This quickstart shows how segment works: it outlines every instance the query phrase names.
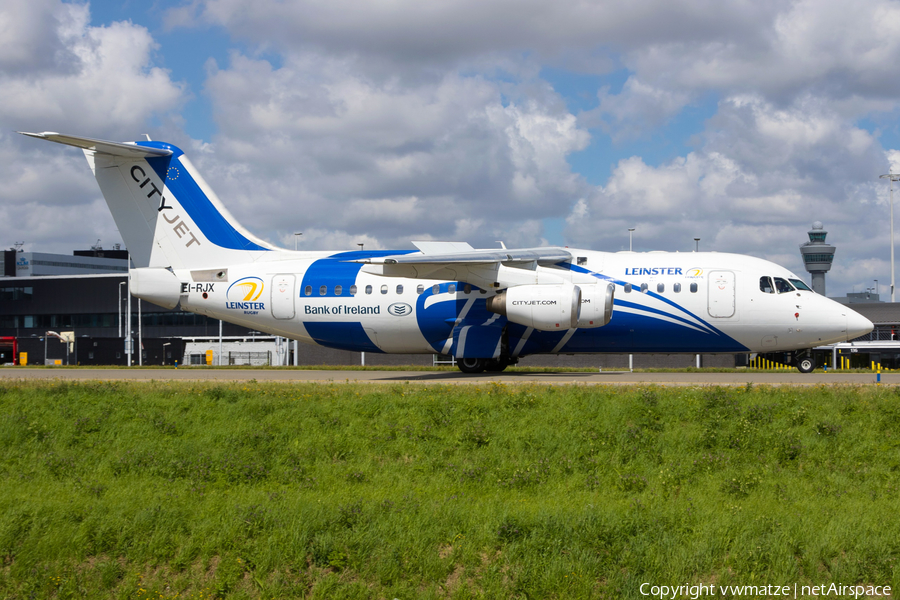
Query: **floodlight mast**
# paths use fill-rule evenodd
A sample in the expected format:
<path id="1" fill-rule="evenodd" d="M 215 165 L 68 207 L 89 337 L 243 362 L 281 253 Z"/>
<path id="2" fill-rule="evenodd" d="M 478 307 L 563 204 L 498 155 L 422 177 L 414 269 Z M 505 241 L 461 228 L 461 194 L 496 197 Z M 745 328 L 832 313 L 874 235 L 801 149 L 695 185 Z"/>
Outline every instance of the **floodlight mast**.
<path id="1" fill-rule="evenodd" d="M 890 245 L 891 267 L 891 284 L 890 288 L 891 294 L 891 302 L 895 302 L 895 277 L 894 240 L 893 205 L 893 182 L 900 180 L 900 174 L 894 174 L 891 169 L 888 174 L 881 175 L 880 178 L 889 180 L 890 190 Z"/>

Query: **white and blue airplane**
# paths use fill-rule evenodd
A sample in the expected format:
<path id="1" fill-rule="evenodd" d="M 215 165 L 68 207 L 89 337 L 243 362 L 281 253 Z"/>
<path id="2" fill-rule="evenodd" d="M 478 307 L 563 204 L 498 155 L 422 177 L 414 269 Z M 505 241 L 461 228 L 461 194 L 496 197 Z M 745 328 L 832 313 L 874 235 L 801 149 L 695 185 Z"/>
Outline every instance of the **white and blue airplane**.
<path id="1" fill-rule="evenodd" d="M 567 353 L 765 353 L 790 351 L 794 365 L 803 373 L 815 369 L 811 347 L 850 340 L 872 331 L 874 324 L 853 310 L 813 292 L 799 277 L 779 265 L 749 256 L 710 252 L 603 252 L 556 247 L 475 249 L 465 242 L 413 241 L 416 250 L 324 252 L 294 251 L 278 248 L 252 235 L 235 221 L 178 146 L 156 141 L 112 142 L 59 134 L 20 132 L 24 135 L 82 148 L 135 264 L 129 273 L 132 294 L 162 307 L 181 309 L 312 344 L 353 351 L 389 353 L 436 353 L 455 356 L 462 372 L 501 371 L 525 355 Z"/>

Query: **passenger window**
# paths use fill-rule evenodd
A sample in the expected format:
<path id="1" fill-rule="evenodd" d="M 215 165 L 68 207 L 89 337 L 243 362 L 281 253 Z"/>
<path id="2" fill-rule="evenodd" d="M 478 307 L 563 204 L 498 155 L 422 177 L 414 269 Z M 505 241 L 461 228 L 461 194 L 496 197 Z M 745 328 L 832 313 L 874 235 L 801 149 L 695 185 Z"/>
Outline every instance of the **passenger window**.
<path id="1" fill-rule="evenodd" d="M 421 284 L 420 283 L 417 287 L 417 294 L 422 294 L 424 291 L 424 286 Z"/>
<path id="2" fill-rule="evenodd" d="M 396 290 L 397 295 L 402 295 L 403 293 L 403 285 L 397 285 Z"/>
<path id="3" fill-rule="evenodd" d="M 381 294 L 386 295 L 388 292 L 388 286 L 386 285 L 382 285 L 381 288 Z"/>
<path id="4" fill-rule="evenodd" d="M 631 293 L 632 289 L 632 284 L 628 283 L 627 282 L 624 286 L 624 292 L 627 293 Z"/>
<path id="5" fill-rule="evenodd" d="M 788 281 L 782 278 L 776 277 L 774 280 L 776 289 L 779 294 L 793 291 L 794 289 Z"/>
<path id="6" fill-rule="evenodd" d="M 681 291 L 681 283 L 674 283 L 673 286 L 673 292 L 676 293 L 680 293 Z"/>
<path id="7" fill-rule="evenodd" d="M 774 293 L 774 289 L 771 278 L 767 276 L 761 276 L 760 279 L 760 289 L 762 292 L 771 294 Z"/>
<path id="8" fill-rule="evenodd" d="M 451 293 L 456 293 L 456 284 L 454 283 L 452 283 L 448 285 L 448 292 Z"/>
<path id="9" fill-rule="evenodd" d="M 320 292 L 319 290 L 320 296 L 322 296 L 326 295 L 327 291 L 327 287 L 326 285 L 322 285 L 321 287 L 320 285 Z"/>
<path id="10" fill-rule="evenodd" d="M 350 294 L 351 296 L 355 296 L 357 293 L 358 289 L 356 285 L 355 284 L 350 286 Z"/>
<path id="11" fill-rule="evenodd" d="M 663 283 L 658 283 L 657 288 L 657 292 L 660 293 L 664 293 L 665 288 L 665 284 Z"/>
<path id="12" fill-rule="evenodd" d="M 440 285 L 438 284 L 434 284 L 432 287 L 432 294 L 436 294 L 435 295 L 440 293 Z"/>
<path id="13" fill-rule="evenodd" d="M 312 288 L 310 285 L 306 285 L 308 286 L 305 286 L 304 293 L 306 296 L 310 296 L 312 292 Z"/>
<path id="14" fill-rule="evenodd" d="M 469 294 L 470 294 L 472 290 L 472 286 L 470 284 L 466 284 L 464 288 L 464 293 L 468 295 Z"/>
<path id="15" fill-rule="evenodd" d="M 642 283 L 640 287 L 641 294 L 642 293 L 646 293 L 648 290 L 648 284 L 646 283 Z"/>
<path id="16" fill-rule="evenodd" d="M 698 290 L 698 284 L 696 283 L 691 283 L 690 286 L 690 292 L 692 293 L 696 293 Z"/>
<path id="17" fill-rule="evenodd" d="M 365 293 L 368 294 L 372 294 L 373 290 L 373 288 L 371 285 L 367 285 L 365 288 Z"/>
<path id="18" fill-rule="evenodd" d="M 335 288 L 335 294 L 336 296 L 340 296 L 342 293 L 342 286 L 340 285 L 336 285 Z"/>

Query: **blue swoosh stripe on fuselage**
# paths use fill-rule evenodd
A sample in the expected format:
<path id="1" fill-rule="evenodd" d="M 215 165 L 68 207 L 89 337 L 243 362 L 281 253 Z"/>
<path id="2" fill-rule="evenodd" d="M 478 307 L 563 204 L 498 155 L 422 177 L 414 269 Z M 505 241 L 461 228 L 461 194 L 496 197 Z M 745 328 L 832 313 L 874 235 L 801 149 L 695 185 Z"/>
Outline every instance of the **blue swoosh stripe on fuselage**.
<path id="1" fill-rule="evenodd" d="M 644 305 L 622 300 L 615 299 L 614 302 L 614 306 L 620 306 L 637 309 L 644 313 L 657 314 L 686 324 L 696 329 L 702 329 L 699 324 L 690 320 L 664 311 L 659 309 L 648 307 Z M 717 332 L 713 331 L 705 330 L 704 333 L 708 334 L 714 334 Z"/>
<path id="2" fill-rule="evenodd" d="M 578 329 L 558 352 L 562 354 L 567 353 L 632 353 L 653 352 L 657 353 L 678 352 L 705 353 L 747 351 L 746 347 L 726 335 L 712 336 L 705 332 L 687 328 L 680 324 L 666 321 L 647 315 L 614 311 L 611 321 L 606 326 L 590 329 Z M 553 332 L 533 331 L 519 353 L 525 355 L 551 352 L 563 338 L 565 332 Z M 509 323 L 510 348 L 514 348 L 526 330 L 525 326 Z"/>
<path id="3" fill-rule="evenodd" d="M 649 290 L 646 292 L 641 292 L 662 302 L 669 305 L 696 320 L 715 334 L 730 337 L 725 334 L 709 323 L 700 317 L 669 299 Z M 587 274 L 602 280 L 611 282 L 617 285 L 623 286 L 630 283 L 634 287 L 633 283 L 615 279 L 611 277 L 591 271 L 587 269 L 568 263 L 557 263 L 557 265 L 582 274 Z M 676 315 L 668 315 L 674 317 Z"/>
<path id="4" fill-rule="evenodd" d="M 426 310 L 425 305 L 427 299 L 434 295 L 433 286 L 429 286 L 422 294 L 418 295 L 416 306 L 416 312 L 417 324 L 421 333 L 428 343 L 436 352 L 441 353 L 452 334 L 455 323 L 471 296 L 464 293 L 457 293 L 455 298 L 433 303 Z M 486 296 L 481 296 L 479 288 L 473 286 L 471 294 L 479 294 L 466 316 L 466 320 L 487 322 L 498 315 L 486 311 Z M 439 294 L 447 293 L 450 285 L 455 285 L 457 290 L 464 289 L 465 283 L 461 282 L 444 282 L 439 284 Z"/>

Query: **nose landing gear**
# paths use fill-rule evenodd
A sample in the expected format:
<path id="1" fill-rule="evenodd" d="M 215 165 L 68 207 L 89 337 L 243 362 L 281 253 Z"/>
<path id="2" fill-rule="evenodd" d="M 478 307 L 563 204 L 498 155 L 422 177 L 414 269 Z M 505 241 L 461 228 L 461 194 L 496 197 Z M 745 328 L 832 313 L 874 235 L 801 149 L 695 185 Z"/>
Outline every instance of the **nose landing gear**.
<path id="1" fill-rule="evenodd" d="M 799 355 L 795 358 L 794 365 L 801 373 L 810 373 L 817 367 L 810 351 L 805 354 Z"/>

